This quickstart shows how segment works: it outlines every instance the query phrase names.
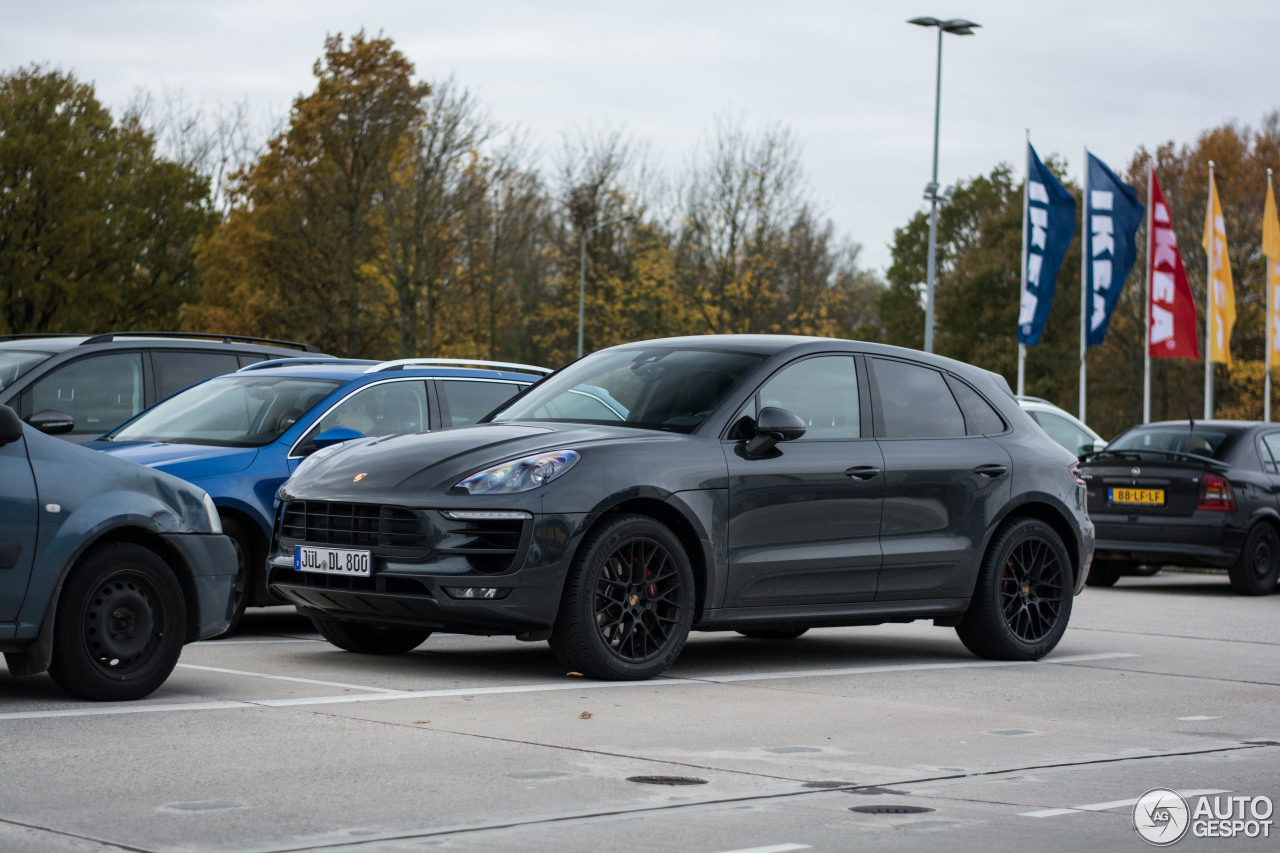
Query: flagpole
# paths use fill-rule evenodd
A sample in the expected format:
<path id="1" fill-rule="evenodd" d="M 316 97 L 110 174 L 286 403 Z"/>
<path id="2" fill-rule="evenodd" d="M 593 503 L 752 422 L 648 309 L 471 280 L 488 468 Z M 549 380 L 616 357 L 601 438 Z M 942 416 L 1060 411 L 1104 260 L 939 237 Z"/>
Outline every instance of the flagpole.
<path id="1" fill-rule="evenodd" d="M 1216 248 L 1216 224 L 1213 220 L 1214 172 L 1214 162 L 1209 160 L 1209 183 L 1208 210 L 1206 217 L 1209 224 L 1209 245 L 1207 250 L 1206 293 L 1207 304 L 1206 319 L 1206 358 L 1204 419 L 1208 420 L 1213 418 L 1213 362 L 1212 358 L 1214 317 L 1213 280 L 1213 255 Z"/>
<path id="2" fill-rule="evenodd" d="M 1271 370 L 1273 339 L 1272 294 L 1270 274 L 1264 278 L 1264 285 L 1266 292 L 1266 349 L 1264 379 L 1264 421 L 1271 422 Z M 1268 190 L 1271 190 L 1272 176 L 1272 169 L 1268 167 L 1267 172 Z M 1275 261 L 1268 256 L 1266 259 L 1268 266 Z"/>
<path id="3" fill-rule="evenodd" d="M 1020 288 L 1020 296 L 1026 293 L 1027 287 L 1029 194 L 1030 172 L 1030 158 L 1028 149 L 1024 154 L 1025 173 L 1022 212 L 1022 242 Z M 1022 396 L 1025 392 L 1025 372 L 1026 344 L 1019 341 L 1018 353 L 1017 395 Z M 1029 149 L 1029 128 L 1025 130 L 1026 140 L 1026 145 Z"/>
<path id="4" fill-rule="evenodd" d="M 1147 208 L 1146 276 L 1146 292 L 1144 310 L 1145 325 L 1144 372 L 1143 423 L 1151 423 L 1151 357 L 1150 353 L 1151 339 L 1151 282 L 1154 212 L 1153 196 L 1154 172 L 1154 165 L 1149 161 Z"/>
<path id="5" fill-rule="evenodd" d="M 1089 230 L 1089 155 L 1087 145 L 1084 149 L 1084 174 L 1082 200 L 1082 253 L 1080 282 L 1081 294 L 1080 348 L 1078 419 L 1087 424 L 1086 411 L 1086 365 L 1087 335 L 1088 277 L 1087 273 L 1091 238 Z"/>

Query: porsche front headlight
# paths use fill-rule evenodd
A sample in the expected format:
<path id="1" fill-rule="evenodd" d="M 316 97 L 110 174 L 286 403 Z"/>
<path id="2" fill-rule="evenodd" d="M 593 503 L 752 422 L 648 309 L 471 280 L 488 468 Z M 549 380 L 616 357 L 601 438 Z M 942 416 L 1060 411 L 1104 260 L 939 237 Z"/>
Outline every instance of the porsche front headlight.
<path id="1" fill-rule="evenodd" d="M 483 494 L 508 494 L 527 491 L 540 487 L 564 474 L 580 459 L 580 454 L 573 450 L 556 450 L 514 460 L 482 470 L 460 481 L 456 486 L 474 495 Z"/>

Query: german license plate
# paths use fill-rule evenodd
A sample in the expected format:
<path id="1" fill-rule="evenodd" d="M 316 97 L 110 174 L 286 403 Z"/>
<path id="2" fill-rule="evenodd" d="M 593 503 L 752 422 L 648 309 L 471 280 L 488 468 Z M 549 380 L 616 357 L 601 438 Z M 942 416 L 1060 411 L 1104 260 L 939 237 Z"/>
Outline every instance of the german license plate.
<path id="1" fill-rule="evenodd" d="M 298 571 L 337 574 L 352 576 L 368 577 L 371 573 L 371 555 L 370 551 L 307 546 L 294 546 L 294 568 Z"/>
<path id="2" fill-rule="evenodd" d="M 1109 502 L 1114 505 L 1155 506 L 1162 506 L 1165 501 L 1165 494 L 1163 489 L 1109 488 Z"/>

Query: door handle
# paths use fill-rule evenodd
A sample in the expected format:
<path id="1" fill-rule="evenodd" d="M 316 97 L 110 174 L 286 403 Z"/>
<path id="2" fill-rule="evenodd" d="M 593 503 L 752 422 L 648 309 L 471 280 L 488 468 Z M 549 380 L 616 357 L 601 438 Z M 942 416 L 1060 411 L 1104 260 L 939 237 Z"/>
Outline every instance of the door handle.
<path id="1" fill-rule="evenodd" d="M 994 479 L 1007 473 L 1007 466 L 996 464 L 987 464 L 978 466 L 974 469 L 974 473 Z"/>
<path id="2" fill-rule="evenodd" d="M 850 477 L 859 480 L 867 480 L 875 477 L 881 475 L 881 469 L 873 466 L 855 466 L 848 469 L 843 473 Z"/>

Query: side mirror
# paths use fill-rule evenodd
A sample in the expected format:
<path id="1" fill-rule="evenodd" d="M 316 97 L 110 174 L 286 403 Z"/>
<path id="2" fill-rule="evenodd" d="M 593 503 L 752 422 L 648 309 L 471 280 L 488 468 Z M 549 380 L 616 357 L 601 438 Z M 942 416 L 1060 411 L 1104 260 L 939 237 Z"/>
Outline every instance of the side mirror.
<path id="1" fill-rule="evenodd" d="M 312 440 L 316 449 L 321 449 L 351 440 L 365 437 L 363 433 L 346 427 L 333 427 L 316 435 Z"/>
<path id="2" fill-rule="evenodd" d="M 0 446 L 7 445 L 19 440 L 24 436 L 23 424 L 15 412 L 7 406 L 0 405 Z"/>
<path id="3" fill-rule="evenodd" d="M 73 416 L 59 411 L 46 409 L 36 413 L 27 420 L 29 424 L 44 433 L 50 435 L 59 435 L 71 432 L 75 426 L 75 420 Z"/>
<path id="4" fill-rule="evenodd" d="M 798 439 L 805 434 L 807 426 L 804 420 L 790 411 L 774 407 L 766 407 L 761 410 L 755 427 L 755 436 L 746 444 L 745 451 L 749 456 L 760 456 L 768 452 L 779 442 Z"/>

